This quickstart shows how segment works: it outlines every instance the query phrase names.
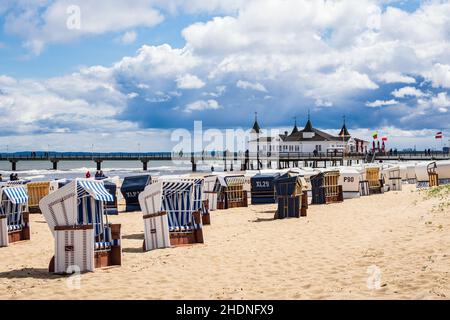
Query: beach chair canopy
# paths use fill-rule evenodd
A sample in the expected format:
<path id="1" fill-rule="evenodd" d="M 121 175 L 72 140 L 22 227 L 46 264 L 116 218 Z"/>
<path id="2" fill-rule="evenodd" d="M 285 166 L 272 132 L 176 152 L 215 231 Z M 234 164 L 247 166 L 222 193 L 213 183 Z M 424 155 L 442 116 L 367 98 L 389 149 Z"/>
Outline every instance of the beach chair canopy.
<path id="1" fill-rule="evenodd" d="M 245 181 L 245 176 L 241 175 L 243 176 L 227 176 L 224 178 L 226 183 L 227 187 L 231 187 L 244 185 Z"/>
<path id="2" fill-rule="evenodd" d="M 100 221 L 102 215 L 105 213 L 104 208 L 105 203 L 113 200 L 113 197 L 105 188 L 102 180 L 96 180 L 76 179 L 43 198 L 39 204 L 40 208 L 49 227 L 53 232 L 55 226 L 70 226 L 90 224 Z"/>
<path id="3" fill-rule="evenodd" d="M 204 199 L 204 179 L 200 178 L 182 178 L 181 181 L 184 182 L 191 182 L 194 184 L 194 188 L 193 211 L 198 210 L 202 208 L 202 202 Z"/>
<path id="4" fill-rule="evenodd" d="M 252 190 L 259 190 L 257 191 L 268 190 L 273 189 L 273 183 L 276 179 L 280 177 L 280 173 L 274 173 L 270 174 L 258 174 L 252 177 L 251 180 L 251 184 Z M 260 182 L 265 182 L 263 183 Z"/>
<path id="5" fill-rule="evenodd" d="M 138 176 L 133 176 L 125 177 L 122 184 L 121 188 L 121 192 L 126 202 L 126 211 L 128 212 L 133 211 L 137 211 L 141 210 L 139 203 L 139 195 L 146 187 L 148 185 L 152 183 L 151 175 L 140 175 Z"/>
<path id="6" fill-rule="evenodd" d="M 97 181 L 93 180 L 78 180 L 77 183 L 77 187 L 82 189 L 86 192 L 90 194 L 95 200 L 97 200 L 105 202 L 109 202 L 114 201 L 114 197 L 106 189 L 103 183 L 98 183 L 98 179 Z"/>
<path id="7" fill-rule="evenodd" d="M 140 202 L 143 206 L 142 210 L 144 215 L 157 213 L 163 211 L 167 213 L 168 217 L 170 231 L 182 231 L 199 228 L 199 226 L 195 224 L 192 213 L 197 210 L 194 205 L 195 201 L 195 192 L 194 194 L 195 184 L 193 181 L 161 181 L 157 183 L 147 186 L 145 190 L 139 196 Z"/>
<path id="8" fill-rule="evenodd" d="M 302 195 L 302 191 L 306 191 L 306 181 L 303 177 L 297 176 L 291 176 L 287 174 L 276 179 L 275 184 L 275 189 L 278 196 L 298 196 Z"/>
<path id="9" fill-rule="evenodd" d="M 7 186 L 24 185 L 25 185 L 30 182 L 32 181 L 28 180 L 24 180 L 23 179 L 19 180 L 7 181 Z"/>
<path id="10" fill-rule="evenodd" d="M 14 187 L 6 187 L 2 189 L 4 195 L 14 204 L 27 204 L 28 202 L 28 196 L 27 192 L 25 188 L 20 186 L 16 186 Z"/>
<path id="11" fill-rule="evenodd" d="M 251 178 L 251 188 L 252 204 L 258 204 L 275 203 L 276 198 L 275 187 L 275 180 L 280 177 L 279 173 L 268 173 L 264 174 L 257 174 Z"/>

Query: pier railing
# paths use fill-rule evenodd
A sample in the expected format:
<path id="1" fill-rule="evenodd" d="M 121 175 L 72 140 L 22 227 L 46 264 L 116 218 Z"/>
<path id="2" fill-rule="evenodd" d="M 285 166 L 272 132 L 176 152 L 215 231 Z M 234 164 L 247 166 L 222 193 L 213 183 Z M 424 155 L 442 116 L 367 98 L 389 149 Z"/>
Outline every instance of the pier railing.
<path id="1" fill-rule="evenodd" d="M 149 161 L 183 161 L 192 163 L 193 171 L 196 167 L 197 163 L 204 161 L 223 161 L 226 167 L 227 163 L 232 163 L 239 160 L 243 166 L 247 166 L 250 162 L 255 161 L 259 164 L 263 162 L 277 162 L 285 165 L 291 163 L 298 165 L 302 162 L 306 165 L 311 161 L 315 166 L 319 161 L 325 164 L 328 162 L 344 164 L 344 159 L 350 163 L 354 160 L 359 162 L 388 161 L 406 161 L 413 160 L 417 161 L 434 160 L 450 160 L 450 154 L 441 151 L 425 152 L 378 152 L 374 154 L 368 153 L 345 153 L 336 151 L 322 152 L 269 152 L 265 151 L 257 152 L 237 152 L 223 151 L 219 152 L 214 151 L 210 152 L 198 152 L 194 153 L 172 152 L 124 153 L 100 153 L 96 152 L 90 153 L 58 152 L 32 152 L 10 153 L 0 153 L 0 161 L 9 161 L 12 165 L 12 170 L 15 171 L 17 163 L 21 161 L 50 161 L 53 165 L 53 169 L 57 169 L 58 162 L 63 161 L 94 161 L 97 165 L 97 169 L 101 169 L 101 163 L 105 161 L 140 161 L 143 165 L 143 170 L 147 170 Z"/>

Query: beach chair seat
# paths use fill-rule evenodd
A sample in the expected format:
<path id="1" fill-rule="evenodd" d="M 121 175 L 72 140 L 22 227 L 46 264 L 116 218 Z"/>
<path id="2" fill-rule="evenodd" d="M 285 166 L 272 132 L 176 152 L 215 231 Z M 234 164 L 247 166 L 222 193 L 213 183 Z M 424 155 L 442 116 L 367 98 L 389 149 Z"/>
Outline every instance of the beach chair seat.
<path id="1" fill-rule="evenodd" d="M 8 225 L 8 232 L 10 232 L 19 231 L 23 229 L 23 224 L 18 224 L 16 225 Z"/>
<path id="2" fill-rule="evenodd" d="M 0 247 L 5 247 L 12 243 L 26 240 L 30 240 L 29 213 L 27 210 L 27 206 L 29 198 L 25 187 L 21 185 L 14 185 L 12 186 L 4 186 L 0 191 L 0 197 L 1 201 L 0 208 Z"/>

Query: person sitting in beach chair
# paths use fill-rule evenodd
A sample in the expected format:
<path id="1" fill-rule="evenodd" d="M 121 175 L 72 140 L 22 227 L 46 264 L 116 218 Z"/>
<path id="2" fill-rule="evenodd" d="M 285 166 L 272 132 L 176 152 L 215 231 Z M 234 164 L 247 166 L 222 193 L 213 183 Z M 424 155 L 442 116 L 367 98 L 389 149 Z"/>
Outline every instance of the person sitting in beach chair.
<path id="1" fill-rule="evenodd" d="M 30 240 L 29 214 L 27 211 L 28 195 L 26 189 L 22 186 L 15 186 L 13 187 L 3 187 L 0 191 L 0 197 L 1 201 L 0 210 L 0 247 L 5 247 L 14 242 Z"/>
<path id="2" fill-rule="evenodd" d="M 69 273 L 76 271 L 84 272 L 108 266 L 121 265 L 122 254 L 121 249 L 121 224 L 109 224 L 105 206 L 106 202 L 114 201 L 113 197 L 105 188 L 102 181 L 83 179 L 76 179 L 40 200 L 40 207 L 46 221 L 55 239 L 55 254 L 49 265 L 49 271 L 60 274 Z"/>
<path id="3" fill-rule="evenodd" d="M 202 243 L 204 242 L 203 236 L 201 214 L 200 210 L 194 205 L 195 199 L 195 184 L 191 181 L 171 181 L 161 182 L 162 181 L 149 185 L 139 196 L 139 200 L 144 216 L 144 230 L 145 238 L 143 247 L 145 251 L 174 246 L 187 244 Z"/>

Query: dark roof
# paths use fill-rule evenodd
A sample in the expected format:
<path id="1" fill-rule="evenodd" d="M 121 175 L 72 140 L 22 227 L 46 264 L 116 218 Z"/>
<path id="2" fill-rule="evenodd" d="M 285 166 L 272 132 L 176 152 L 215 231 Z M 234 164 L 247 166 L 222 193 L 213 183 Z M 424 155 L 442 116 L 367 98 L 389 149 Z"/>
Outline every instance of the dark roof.
<path id="1" fill-rule="evenodd" d="M 350 135 L 346 127 L 345 121 L 341 130 L 338 135 L 340 137 L 350 137 Z"/>
<path id="2" fill-rule="evenodd" d="M 313 128 L 312 127 L 310 131 L 305 131 L 303 130 L 296 133 L 288 136 L 280 135 L 280 136 L 283 140 L 284 141 L 336 141 L 342 141 L 342 137 L 333 136 L 327 133 L 317 129 Z M 304 132 L 313 132 L 314 136 L 311 138 L 304 138 L 303 135 Z M 351 137 L 344 137 L 344 141 L 348 141 Z"/>
<path id="3" fill-rule="evenodd" d="M 301 131 L 304 132 L 313 132 L 313 129 L 312 124 L 310 120 L 309 118 L 305 126 L 305 128 Z"/>
<path id="4" fill-rule="evenodd" d="M 291 135 L 295 134 L 299 132 L 297 125 L 297 123 L 296 121 L 293 129 L 291 133 Z"/>
<path id="5" fill-rule="evenodd" d="M 256 118 L 253 126 L 252 129 L 252 131 L 259 134 L 261 131 L 260 127 Z"/>

